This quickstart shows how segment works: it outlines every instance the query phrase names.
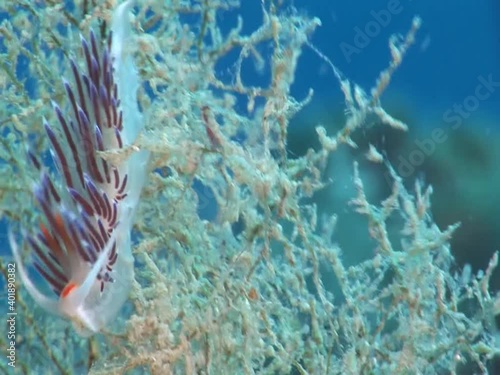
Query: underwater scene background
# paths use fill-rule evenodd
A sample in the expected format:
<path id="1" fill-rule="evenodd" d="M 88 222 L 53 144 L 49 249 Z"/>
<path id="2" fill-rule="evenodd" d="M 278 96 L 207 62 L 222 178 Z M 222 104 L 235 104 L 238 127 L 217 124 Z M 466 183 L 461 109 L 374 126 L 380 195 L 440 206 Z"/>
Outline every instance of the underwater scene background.
<path id="1" fill-rule="evenodd" d="M 70 191 L 44 120 L 53 128 L 67 156 L 72 152 L 53 106 L 55 102 L 70 121 L 78 122 L 62 78 L 74 84 L 70 59 L 86 74 L 80 39 L 94 30 L 102 56 L 121 0 L 0 1 L 0 279 L 1 285 L 0 372 L 12 374 L 499 374 L 500 273 L 497 268 L 500 245 L 500 5 L 497 1 L 319 0 L 136 0 L 123 18 L 130 25 L 131 37 L 123 39 L 123 55 L 131 55 L 140 83 L 136 94 L 127 72 L 117 96 L 136 95 L 143 128 L 136 139 L 119 147 L 92 147 L 97 160 L 120 166 L 141 152 L 150 153 L 140 200 L 120 221 L 132 220 L 134 226 L 117 235 L 131 238 L 133 280 L 127 285 L 128 301 L 98 291 L 105 267 L 95 281 L 96 299 L 80 305 L 92 312 L 113 310 L 109 320 L 90 336 L 81 329 L 82 322 L 64 311 L 65 289 L 55 291 L 38 265 L 65 267 L 43 261 L 28 233 L 42 233 L 41 243 L 59 235 L 63 242 L 86 208 Z M 36 194 L 45 173 L 52 179 L 64 202 L 56 207 L 71 216 L 64 231 L 52 223 Z M 26 267 L 26 277 L 55 304 L 54 311 L 47 311 L 26 287 L 19 267 Z M 125 270 L 119 266 L 105 274 L 111 288 L 121 283 Z M 34 167 L 27 150 L 41 160 L 42 168 Z M 123 101 L 116 107 L 129 114 L 131 103 Z M 61 247 L 66 255 L 74 257 L 69 241 Z M 21 261 L 13 259 L 13 242 L 18 245 Z M 103 303 L 116 303 L 116 312 Z M 63 279 L 73 288 L 72 276 Z M 89 267 L 96 263 L 83 255 Z"/>

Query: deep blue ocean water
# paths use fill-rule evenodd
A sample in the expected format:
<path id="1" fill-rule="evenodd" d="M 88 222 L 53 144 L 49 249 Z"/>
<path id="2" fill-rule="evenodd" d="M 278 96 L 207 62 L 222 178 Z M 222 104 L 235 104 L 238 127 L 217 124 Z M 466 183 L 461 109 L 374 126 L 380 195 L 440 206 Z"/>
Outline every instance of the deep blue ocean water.
<path id="1" fill-rule="evenodd" d="M 386 42 L 392 33 L 406 33 L 414 16 L 419 15 L 423 21 L 415 45 L 411 49 L 387 92 L 387 96 L 399 95 L 421 114 L 417 126 L 425 126 L 454 104 L 460 104 L 468 96 L 474 93 L 480 76 L 486 77 L 491 74 L 496 82 L 500 82 L 500 2 L 494 0 L 474 1 L 466 0 L 448 1 L 374 0 L 328 1 L 316 1 L 296 0 L 295 5 L 309 14 L 321 18 L 323 25 L 317 31 L 312 39 L 314 45 L 333 61 L 349 78 L 366 88 L 370 88 L 379 71 L 387 65 L 389 54 Z M 309 85 L 313 86 L 320 100 L 341 100 L 333 76 L 329 74 L 318 58 L 306 51 L 303 58 L 305 64 L 297 77 L 297 87 L 301 92 Z M 488 115 L 498 119 L 500 115 L 500 91 L 498 87 L 487 100 L 482 101 L 476 111 L 478 116 Z M 354 53 L 346 54 L 342 47 L 348 45 L 356 47 L 356 36 L 359 30 L 374 35 L 365 46 Z M 390 14 L 389 22 L 377 21 L 377 15 Z M 379 20 L 385 21 L 384 17 L 378 16 Z M 373 22 L 380 25 L 379 31 Z M 389 13 L 390 8 L 397 11 Z"/>

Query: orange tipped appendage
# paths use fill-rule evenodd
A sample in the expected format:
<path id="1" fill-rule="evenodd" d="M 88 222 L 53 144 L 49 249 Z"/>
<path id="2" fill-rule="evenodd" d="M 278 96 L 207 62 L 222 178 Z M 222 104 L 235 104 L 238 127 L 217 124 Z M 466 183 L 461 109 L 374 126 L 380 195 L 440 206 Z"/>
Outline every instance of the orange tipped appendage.
<path id="1" fill-rule="evenodd" d="M 73 283 L 74 282 L 69 282 L 64 288 L 61 293 L 60 297 L 62 298 L 66 298 L 69 294 L 73 292 L 73 290 L 77 288 L 77 284 Z"/>

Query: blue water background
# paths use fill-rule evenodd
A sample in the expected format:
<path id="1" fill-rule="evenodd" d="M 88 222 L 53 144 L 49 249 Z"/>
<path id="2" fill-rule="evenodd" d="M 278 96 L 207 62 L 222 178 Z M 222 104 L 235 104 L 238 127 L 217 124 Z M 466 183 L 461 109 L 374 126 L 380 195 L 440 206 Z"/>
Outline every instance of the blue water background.
<path id="1" fill-rule="evenodd" d="M 395 76 L 386 97 L 398 96 L 419 113 L 414 125 L 419 126 L 432 125 L 438 116 L 455 104 L 460 104 L 468 96 L 474 93 L 479 76 L 486 77 L 491 74 L 496 82 L 500 82 L 500 2 L 494 0 L 476 1 L 465 0 L 451 1 L 399 1 L 398 14 L 393 14 L 390 20 L 360 53 L 353 54 L 349 63 L 341 49 L 342 43 L 354 44 L 355 28 L 366 30 L 367 24 L 374 21 L 373 12 L 378 13 L 394 5 L 394 1 L 380 0 L 322 1 L 308 1 L 304 0 L 294 2 L 299 9 L 306 9 L 309 14 L 320 17 L 323 24 L 312 38 L 314 45 L 327 56 L 351 79 L 367 89 L 371 87 L 379 71 L 388 65 L 389 54 L 386 42 L 392 33 L 406 33 L 414 16 L 419 15 L 423 21 L 415 44 Z M 309 84 L 313 86 L 319 101 L 329 101 L 333 104 L 342 99 L 333 78 L 313 53 L 305 52 L 303 59 L 304 64 L 297 76 L 297 91 L 304 91 Z M 477 111 L 477 115 L 489 115 L 498 120 L 500 113 L 500 90 L 496 90 L 488 100 L 481 102 Z"/>

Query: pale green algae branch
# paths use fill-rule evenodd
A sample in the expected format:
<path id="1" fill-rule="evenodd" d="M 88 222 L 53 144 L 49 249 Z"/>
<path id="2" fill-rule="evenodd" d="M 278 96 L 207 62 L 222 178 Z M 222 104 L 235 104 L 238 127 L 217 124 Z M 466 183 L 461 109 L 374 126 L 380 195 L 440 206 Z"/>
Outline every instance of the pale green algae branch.
<path id="1" fill-rule="evenodd" d="M 127 304 L 103 332 L 90 338 L 79 338 L 67 322 L 41 311 L 18 282 L 17 370 L 21 373 L 112 374 L 418 374 L 458 373 L 464 362 L 472 363 L 480 373 L 488 373 L 487 362 L 498 354 L 493 320 L 500 304 L 490 293 L 489 280 L 497 264 L 496 255 L 482 275 L 451 275 L 453 260 L 448 243 L 457 225 L 440 230 L 430 217 L 431 188 L 416 184 L 410 191 L 387 163 L 385 170 L 391 178 L 392 192 L 381 204 L 370 203 L 356 162 L 351 175 L 337 178 L 354 180 L 352 208 L 368 219 L 366 231 L 377 245 L 373 257 L 356 265 L 345 265 L 334 232 L 336 217 L 321 218 L 310 199 L 317 191 L 333 187 L 321 178 L 325 163 L 340 148 L 355 146 L 351 135 L 365 128 L 368 116 L 376 116 L 382 123 L 404 131 L 407 126 L 384 111 L 379 100 L 415 37 L 420 21 L 417 17 L 405 37 L 390 40 L 391 61 L 368 92 L 349 81 L 328 60 L 344 94 L 347 108 L 345 122 L 339 133 L 317 126 L 321 148 L 291 159 L 285 152 L 289 120 L 309 102 L 310 97 L 294 99 L 290 94 L 300 56 L 320 22 L 276 1 L 255 3 L 262 8 L 262 25 L 249 34 L 241 35 L 243 18 L 239 18 L 229 33 L 222 32 L 217 22 L 218 16 L 238 12 L 238 1 L 215 1 L 139 1 L 132 22 L 134 61 L 144 85 L 139 88 L 138 98 L 145 126 L 136 142 L 121 150 L 100 153 L 106 161 L 123 160 L 139 150 L 151 152 L 147 183 L 141 196 L 133 229 L 134 279 Z M 88 35 L 90 26 L 104 43 L 117 1 L 75 1 L 72 8 L 55 2 L 6 1 L 0 8 L 12 16 L 0 24 L 0 34 L 5 50 L 1 52 L 0 89 L 2 93 L 0 166 L 3 179 L 0 183 L 1 213 L 10 225 L 37 226 L 39 221 L 38 207 L 35 211 L 30 188 L 39 174 L 24 162 L 26 144 L 42 156 L 50 147 L 40 119 L 56 120 L 49 100 L 63 103 L 65 95 L 61 79 L 71 74 L 63 56 L 73 56 L 83 64 L 79 51 L 80 35 Z M 268 66 L 270 84 L 263 87 L 250 85 L 244 78 L 247 61 Z M 220 75 L 216 64 L 234 53 L 236 57 L 230 79 Z M 200 218 L 199 209 L 208 199 L 215 200 L 217 212 L 212 220 Z M 15 65 L 27 61 L 28 77 L 18 78 Z M 384 163 L 382 150 L 370 149 L 369 160 Z M 399 224 L 396 238 L 387 231 L 388 219 Z M 1 269 L 4 276 L 11 258 L 3 256 Z M 473 312 L 462 309 L 467 301 L 477 306 Z M 273 46 L 270 55 L 260 49 L 262 43 Z M 236 106 L 239 99 L 247 104 L 245 111 Z M 0 343 L 6 347 L 6 335 L 0 335 Z M 6 362 L 0 362 L 0 368 L 9 372 Z"/>

